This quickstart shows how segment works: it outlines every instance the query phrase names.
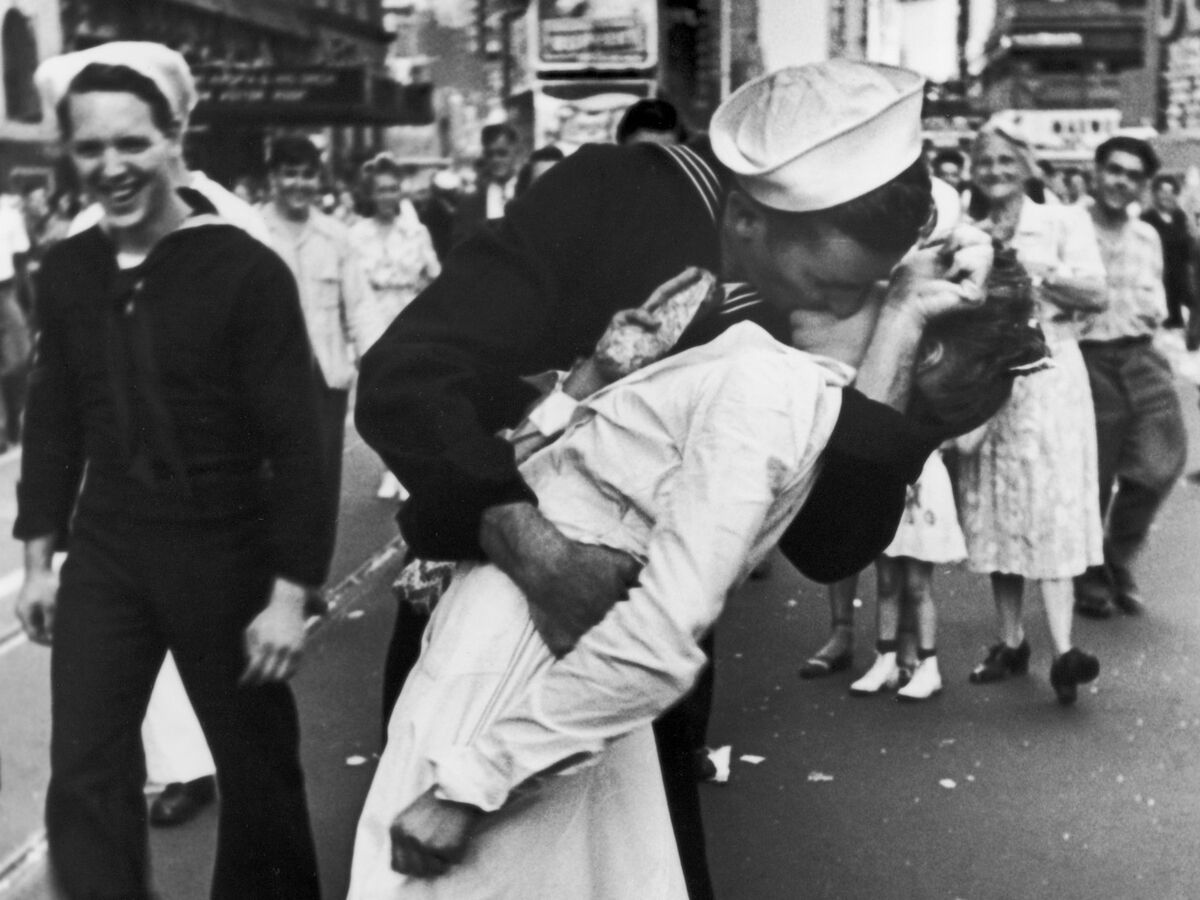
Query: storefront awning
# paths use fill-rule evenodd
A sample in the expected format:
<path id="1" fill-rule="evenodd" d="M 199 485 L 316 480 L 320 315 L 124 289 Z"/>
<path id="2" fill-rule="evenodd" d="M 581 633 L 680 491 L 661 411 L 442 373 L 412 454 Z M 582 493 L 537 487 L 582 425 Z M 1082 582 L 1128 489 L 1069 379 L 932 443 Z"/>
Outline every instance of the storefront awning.
<path id="1" fill-rule="evenodd" d="M 432 84 L 403 85 L 358 66 L 244 67 L 212 66 L 195 68 L 195 75 L 200 99 L 192 118 L 198 124 L 251 121 L 266 125 L 417 125 L 433 123 Z"/>

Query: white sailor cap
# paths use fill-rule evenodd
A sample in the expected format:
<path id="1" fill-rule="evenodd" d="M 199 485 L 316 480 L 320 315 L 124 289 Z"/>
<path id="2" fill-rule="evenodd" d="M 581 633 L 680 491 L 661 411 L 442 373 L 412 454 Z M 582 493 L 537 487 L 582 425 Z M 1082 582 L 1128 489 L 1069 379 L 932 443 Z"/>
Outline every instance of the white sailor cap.
<path id="1" fill-rule="evenodd" d="M 35 74 L 35 82 L 46 106 L 52 111 L 66 94 L 72 81 L 87 66 L 94 63 L 125 66 L 147 77 L 156 85 L 167 101 L 175 119 L 184 127 L 198 99 L 195 83 L 189 66 L 181 54 L 159 43 L 136 41 L 115 41 L 83 50 L 49 58 L 40 65 Z"/>
<path id="2" fill-rule="evenodd" d="M 782 69 L 751 81 L 734 93 L 718 108 L 711 121 L 710 138 L 716 157 L 734 172 L 742 189 L 765 206 L 792 212 L 816 211 L 844 203 L 887 183 L 911 165 L 922 154 L 921 119 L 924 79 L 913 71 L 890 66 L 833 59 L 824 62 Z"/>

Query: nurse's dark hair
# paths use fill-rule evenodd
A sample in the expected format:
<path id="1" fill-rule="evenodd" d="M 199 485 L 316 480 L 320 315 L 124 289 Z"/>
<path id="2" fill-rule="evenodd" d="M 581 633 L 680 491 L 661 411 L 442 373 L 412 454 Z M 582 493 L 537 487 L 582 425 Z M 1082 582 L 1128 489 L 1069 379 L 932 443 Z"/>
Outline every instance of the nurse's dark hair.
<path id="1" fill-rule="evenodd" d="M 758 204 L 764 213 L 774 234 L 786 240 L 798 234 L 808 233 L 815 226 L 830 227 L 848 236 L 869 249 L 879 252 L 902 252 L 917 243 L 921 229 L 928 221 L 933 211 L 930 176 L 926 162 L 922 155 L 898 175 L 884 184 L 854 199 L 826 209 L 808 212 L 786 212 Z"/>
<path id="2" fill-rule="evenodd" d="M 940 346 L 939 380 L 916 378 L 909 412 L 919 423 L 949 436 L 966 433 L 990 419 L 1010 397 L 1015 378 L 1050 366 L 1044 335 L 1037 323 L 1030 279 L 1011 249 L 997 249 L 996 260 L 987 282 L 985 301 L 978 306 L 954 310 L 930 320 L 920 342 L 918 359 L 929 359 Z"/>
<path id="3" fill-rule="evenodd" d="M 72 95 L 100 92 L 113 93 L 129 93 L 139 98 L 149 106 L 153 123 L 162 133 L 173 134 L 178 132 L 182 123 L 173 114 L 169 102 L 153 80 L 128 66 L 99 63 L 91 63 L 84 67 L 71 81 L 66 92 L 57 104 L 56 115 L 62 136 L 69 138 L 73 132 L 70 111 L 70 99 Z"/>

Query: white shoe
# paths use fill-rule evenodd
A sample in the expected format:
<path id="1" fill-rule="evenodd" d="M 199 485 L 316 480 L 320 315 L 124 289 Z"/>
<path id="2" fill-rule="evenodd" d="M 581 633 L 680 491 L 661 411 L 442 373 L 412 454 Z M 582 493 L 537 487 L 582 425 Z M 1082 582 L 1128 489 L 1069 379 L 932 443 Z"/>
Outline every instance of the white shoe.
<path id="1" fill-rule="evenodd" d="M 930 656 L 919 663 L 907 685 L 897 692 L 897 699 L 901 700 L 916 701 L 928 699 L 942 691 L 943 683 L 941 678 L 936 656 Z"/>
<path id="2" fill-rule="evenodd" d="M 859 695 L 875 695 L 886 689 L 895 689 L 899 681 L 900 671 L 897 664 L 895 652 L 878 654 L 873 664 L 864 675 L 850 685 L 850 694 Z"/>

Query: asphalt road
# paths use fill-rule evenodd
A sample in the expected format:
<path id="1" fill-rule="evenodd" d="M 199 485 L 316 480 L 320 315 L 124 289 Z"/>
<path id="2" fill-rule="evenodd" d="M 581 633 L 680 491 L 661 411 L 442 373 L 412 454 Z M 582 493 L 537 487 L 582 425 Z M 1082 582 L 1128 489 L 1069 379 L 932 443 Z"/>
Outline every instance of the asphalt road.
<path id="1" fill-rule="evenodd" d="M 965 676 L 994 638 L 988 580 L 956 568 L 939 569 L 934 583 L 942 620 L 939 656 L 947 690 L 928 703 L 901 705 L 888 698 L 851 698 L 851 672 L 808 683 L 795 677 L 796 666 L 825 638 L 827 618 L 824 590 L 795 576 L 780 559 L 767 580 L 750 583 L 732 600 L 718 631 L 718 690 L 710 743 L 734 748 L 730 783 L 702 786 L 712 867 L 721 900 L 1005 900 L 1111 898 L 1118 900 L 1191 900 L 1200 896 L 1200 607 L 1197 602 L 1200 489 L 1181 482 L 1160 517 L 1141 576 L 1151 606 L 1145 617 L 1077 622 L 1077 644 L 1099 654 L 1103 673 L 1071 709 L 1057 706 L 1047 680 L 1049 644 L 1037 597 L 1029 597 L 1027 628 L 1034 652 L 1030 675 L 990 686 L 969 685 Z M 296 685 L 304 730 L 303 748 L 326 897 L 343 896 L 356 814 L 369 782 L 379 738 L 379 678 L 393 611 L 387 583 L 398 561 L 393 553 L 343 588 L 333 620 L 318 633 Z M 0 835 L 17 805 L 28 816 L 44 786 L 36 761 L 14 759 L 15 730 L 27 745 L 46 724 L 41 649 L 24 647 L 21 681 L 9 681 L 4 665 L 16 652 L 0 659 L 0 728 L 5 756 Z M 386 505 L 372 499 L 376 463 L 360 448 L 349 453 L 338 568 L 340 579 L 363 565 L 392 534 Z M 216 815 L 210 810 L 187 827 L 152 833 L 157 882 L 165 900 L 197 900 L 206 896 Z M 873 578 L 866 576 L 860 590 L 858 671 L 870 664 L 873 628 Z M 0 893 L 2 900 L 44 897 L 35 865 Z M 1200 455 L 1195 387 L 1181 388 L 1192 433 L 1193 470 Z M 17 692 L 22 713 L 18 724 L 10 715 Z"/>

